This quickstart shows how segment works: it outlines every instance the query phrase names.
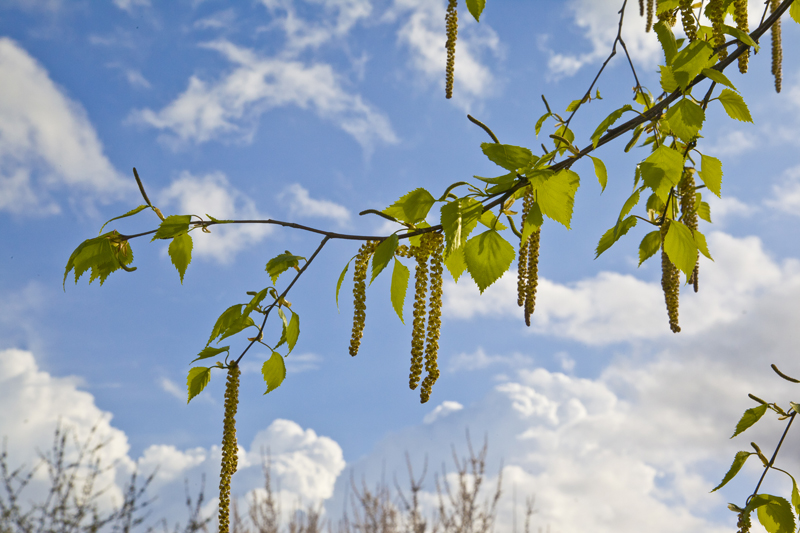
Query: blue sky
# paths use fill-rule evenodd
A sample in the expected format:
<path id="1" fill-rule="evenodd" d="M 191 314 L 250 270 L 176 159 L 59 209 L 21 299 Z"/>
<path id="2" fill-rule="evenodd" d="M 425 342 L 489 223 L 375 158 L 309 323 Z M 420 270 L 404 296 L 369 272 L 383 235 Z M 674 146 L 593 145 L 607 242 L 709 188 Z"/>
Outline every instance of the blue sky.
<path id="1" fill-rule="evenodd" d="M 461 8 L 454 99 L 444 100 L 444 0 L 263 0 L 259 2 L 113 0 L 109 1 L 11 0 L 0 5 L 0 303 L 0 434 L 7 436 L 12 462 L 33 462 L 36 447 L 45 448 L 58 419 L 83 435 L 97 422 L 110 438 L 107 460 L 117 462 L 108 482 L 119 482 L 136 466 L 147 471 L 160 464 L 158 512 L 182 518 L 182 479 L 214 478 L 218 469 L 222 411 L 222 374 L 188 407 L 185 400 L 185 375 L 220 312 L 269 284 L 264 263 L 285 249 L 307 257 L 320 241 L 315 236 L 275 227 L 226 227 L 195 238 L 194 258 L 182 286 L 162 243 L 133 242 L 136 273 L 115 272 L 102 287 L 84 280 L 61 289 L 63 269 L 71 251 L 109 219 L 141 203 L 130 168 L 136 165 L 152 200 L 167 214 L 208 213 L 218 218 L 276 218 L 349 233 L 391 232 L 382 219 L 357 216 L 365 208 L 383 209 L 412 188 L 425 187 L 437 196 L 452 182 L 498 172 L 478 148 L 487 135 L 465 119 L 468 112 L 487 123 L 504 143 L 538 147 L 533 124 L 544 111 L 541 94 L 558 110 L 583 94 L 609 50 L 616 31 L 618 0 L 490 1 L 479 25 Z M 510 274 L 480 296 L 472 281 L 446 282 L 439 383 L 425 406 L 407 386 L 410 316 L 402 325 L 391 308 L 387 275 L 369 287 L 366 335 L 357 358 L 347 355 L 352 311 L 349 282 L 343 286 L 339 313 L 334 300 L 335 280 L 358 245 L 330 242 L 288 298 L 300 314 L 302 333 L 283 386 L 265 398 L 258 369 L 267 352 L 245 358 L 238 431 L 244 466 L 232 481 L 240 498 L 260 485 L 260 448 L 270 447 L 284 502 L 323 500 L 336 518 L 352 474 L 373 481 L 386 472 L 405 473 L 404 450 L 418 463 L 448 461 L 451 443 L 464 450 L 464 430 L 489 439 L 492 477 L 503 462 L 507 496 L 501 504 L 501 524 L 510 523 L 511 489 L 537 497 L 536 525 L 560 531 L 625 531 L 725 530 L 736 521 L 724 504 L 743 500 L 758 473 L 755 467 L 723 493 L 707 494 L 745 443 L 727 439 L 748 401 L 747 392 L 786 403 L 794 392 L 768 370 L 773 362 L 796 376 L 800 290 L 797 225 L 800 208 L 800 71 L 798 25 L 784 18 L 784 85 L 780 96 L 772 88 L 767 36 L 746 77 L 730 72 L 753 113 L 754 125 L 731 121 L 718 105 L 710 108 L 700 149 L 723 160 L 723 199 L 710 199 L 714 226 L 704 226 L 716 262 L 703 261 L 700 294 L 683 291 L 680 335 L 669 332 L 656 259 L 636 268 L 640 227 L 595 261 L 593 249 L 629 194 L 635 165 L 648 154 L 644 148 L 623 155 L 621 139 L 599 150 L 609 170 L 609 186 L 602 195 L 589 161 L 573 167 L 582 177 L 571 232 L 551 222 L 543 227 L 540 293 L 532 328 L 526 328 L 515 302 L 515 278 Z M 631 99 L 634 80 L 619 55 L 598 83 L 603 99 L 582 108 L 573 125 L 581 147 L 602 118 Z M 656 92 L 660 49 L 631 4 L 624 35 L 642 83 Z M 156 216 L 146 213 L 111 225 L 128 234 L 155 228 Z M 751 436 L 771 450 L 779 426 L 768 425 Z M 786 452 L 780 459 L 798 471 L 798 455 Z"/>

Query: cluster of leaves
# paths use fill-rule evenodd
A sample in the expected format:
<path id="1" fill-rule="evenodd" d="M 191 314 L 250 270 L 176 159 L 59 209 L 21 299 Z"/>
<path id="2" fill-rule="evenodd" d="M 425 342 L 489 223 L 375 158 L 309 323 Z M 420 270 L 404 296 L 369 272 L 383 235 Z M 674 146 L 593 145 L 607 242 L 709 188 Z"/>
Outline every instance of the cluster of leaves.
<path id="1" fill-rule="evenodd" d="M 788 472 L 774 465 L 778 453 L 793 420 L 800 411 L 800 404 L 789 401 L 790 409 L 784 409 L 776 403 L 769 403 L 750 393 L 749 397 L 758 403 L 757 407 L 747 409 L 739 421 L 731 438 L 738 436 L 758 422 L 768 410 L 773 411 L 779 420 L 788 420 L 784 433 L 771 459 L 767 458 L 755 442 L 751 442 L 752 451 L 741 451 L 736 454 L 732 465 L 718 486 L 714 488 L 713 492 L 723 487 L 739 473 L 749 457 L 755 455 L 760 459 L 764 469 L 760 480 L 754 492 L 748 497 L 744 507 L 729 503 L 729 508 L 740 516 L 740 524 L 746 524 L 741 528 L 746 530 L 750 522 L 749 516 L 755 510 L 759 521 L 769 533 L 794 533 L 797 529 L 796 516 L 800 518 L 800 490 L 794 477 Z M 791 503 L 786 498 L 757 492 L 766 474 L 771 468 L 787 475 L 792 481 Z M 793 383 L 800 383 L 800 380 L 785 375 L 772 364 L 773 369 L 781 377 Z"/>

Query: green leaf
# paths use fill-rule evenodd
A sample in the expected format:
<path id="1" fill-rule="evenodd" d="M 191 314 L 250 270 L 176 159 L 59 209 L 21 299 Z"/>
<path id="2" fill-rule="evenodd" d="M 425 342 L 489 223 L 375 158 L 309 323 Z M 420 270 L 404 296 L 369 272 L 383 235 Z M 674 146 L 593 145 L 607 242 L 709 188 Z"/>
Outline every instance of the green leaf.
<path id="1" fill-rule="evenodd" d="M 526 242 L 534 231 L 543 225 L 543 216 L 540 208 L 537 202 L 533 202 L 526 218 L 523 224 L 521 241 Z"/>
<path id="2" fill-rule="evenodd" d="M 699 217 L 703 220 L 707 222 L 712 223 L 710 212 L 710 205 L 706 202 L 699 202 L 697 205 L 697 213 Z"/>
<path id="3" fill-rule="evenodd" d="M 191 261 L 192 250 L 193 248 L 192 238 L 188 233 L 184 233 L 174 236 L 169 246 L 168 251 L 171 261 L 178 271 L 180 276 L 181 283 L 183 283 L 184 276 L 187 268 Z"/>
<path id="4" fill-rule="evenodd" d="M 480 223 L 487 227 L 497 229 L 499 232 L 508 228 L 503 223 L 499 221 L 497 216 L 493 212 L 489 211 L 484 211 L 481 215 L 479 219 Z"/>
<path id="5" fill-rule="evenodd" d="M 191 219 L 191 215 L 172 215 L 165 218 L 160 225 L 151 241 L 151 242 L 158 239 L 168 239 L 188 231 Z"/>
<path id="6" fill-rule="evenodd" d="M 538 119 L 536 123 L 535 128 L 537 138 L 540 133 L 543 124 L 545 120 L 551 116 L 552 116 L 552 113 L 548 112 L 547 112 Z"/>
<path id="7" fill-rule="evenodd" d="M 721 488 L 734 478 L 744 465 L 749 456 L 754 455 L 754 452 L 739 451 L 736 455 L 732 464 L 729 470 L 725 475 L 720 484 L 711 491 L 712 492 L 716 491 Z"/>
<path id="8" fill-rule="evenodd" d="M 213 342 L 218 336 L 220 340 L 235 334 L 251 326 L 255 325 L 253 320 L 248 316 L 242 314 L 241 310 L 244 304 L 238 304 L 230 307 L 223 312 L 217 320 L 212 330 L 212 333 L 207 343 L 207 346 Z"/>
<path id="9" fill-rule="evenodd" d="M 594 148 L 596 148 L 602 135 L 627 111 L 632 111 L 633 107 L 627 103 L 625 106 L 614 111 L 605 118 L 598 126 L 592 135 L 591 138 Z"/>
<path id="10" fill-rule="evenodd" d="M 664 52 L 667 66 L 671 65 L 677 53 L 678 49 L 675 37 L 670 27 L 669 27 L 662 21 L 658 21 L 653 27 L 657 35 L 659 41 Z"/>
<path id="11" fill-rule="evenodd" d="M 730 35 L 737 39 L 742 43 L 743 43 L 753 48 L 757 54 L 760 48 L 758 44 L 752 39 L 748 33 L 737 28 L 726 25 L 723 25 L 723 33 Z"/>
<path id="12" fill-rule="evenodd" d="M 670 221 L 668 232 L 664 240 L 664 249 L 671 262 L 689 278 L 696 264 L 698 250 L 691 229 L 677 221 Z"/>
<path id="13" fill-rule="evenodd" d="M 384 213 L 406 223 L 413 224 L 424 220 L 435 202 L 434 198 L 428 191 L 423 188 L 418 188 L 406 194 L 389 207 L 383 210 Z"/>
<path id="14" fill-rule="evenodd" d="M 745 122 L 753 122 L 751 115 L 747 106 L 742 97 L 737 93 L 728 89 L 723 89 L 718 98 L 728 115 L 733 119 Z"/>
<path id="15" fill-rule="evenodd" d="M 649 157 L 639 165 L 644 184 L 655 192 L 662 201 L 666 202 L 671 188 L 678 184 L 683 172 L 684 159 L 680 152 L 662 144 L 653 151 Z"/>
<path id="16" fill-rule="evenodd" d="M 709 259 L 713 261 L 708 248 L 705 236 L 700 232 L 696 230 L 692 230 L 693 236 L 699 252 Z"/>
<path id="17" fill-rule="evenodd" d="M 671 69 L 675 80 L 684 91 L 691 81 L 704 69 L 710 66 L 710 60 L 713 54 L 713 48 L 706 41 L 696 40 L 691 43 L 682 50 L 675 56 Z"/>
<path id="18" fill-rule="evenodd" d="M 454 250 L 462 246 L 466 241 L 469 235 L 475 228 L 483 212 L 483 205 L 473 198 L 460 198 L 442 206 L 441 211 L 441 222 L 445 235 L 445 256 L 449 256 Z"/>
<path id="19" fill-rule="evenodd" d="M 625 202 L 618 218 L 618 220 L 622 220 L 640 201 L 640 194 L 643 188 L 637 188 L 632 194 Z"/>
<path id="20" fill-rule="evenodd" d="M 339 308 L 338 299 L 340 289 L 342 284 L 349 267 L 349 265 L 352 260 L 352 257 L 345 266 L 340 275 L 337 282 L 336 289 L 336 298 L 337 312 Z"/>
<path id="21" fill-rule="evenodd" d="M 647 234 L 642 240 L 639 247 L 639 267 L 645 261 L 654 255 L 661 247 L 661 238 L 660 231 L 656 230 Z"/>
<path id="22" fill-rule="evenodd" d="M 569 228 L 574 205 L 574 197 L 580 183 L 579 175 L 570 170 L 562 170 L 557 173 L 539 173 L 529 178 L 532 185 L 536 191 L 536 199 L 543 214 Z"/>
<path id="23" fill-rule="evenodd" d="M 291 254 L 288 250 L 283 253 L 271 259 L 267 264 L 265 269 L 269 274 L 273 284 L 275 284 L 279 276 L 291 267 L 299 271 L 299 261 L 307 259 L 304 257 L 298 256 Z"/>
<path id="24" fill-rule="evenodd" d="M 482 143 L 481 148 L 484 154 L 494 163 L 508 170 L 513 171 L 528 166 L 534 156 L 529 149 L 517 146 L 511 145 L 492 143 Z"/>
<path id="25" fill-rule="evenodd" d="M 289 353 L 293 350 L 296 344 L 299 337 L 300 331 L 300 321 L 299 316 L 296 312 L 292 312 L 292 317 L 286 329 L 285 335 L 287 344 L 289 348 Z"/>
<path id="26" fill-rule="evenodd" d="M 673 73 L 672 69 L 670 67 L 661 65 L 659 67 L 661 75 L 660 78 L 660 84 L 663 90 L 668 93 L 671 93 L 678 89 L 678 84 Z"/>
<path id="27" fill-rule="evenodd" d="M 265 361 L 262 366 L 262 375 L 267 386 L 267 391 L 264 393 L 265 395 L 280 386 L 286 377 L 286 369 L 283 357 L 277 352 L 273 352 L 269 360 Z"/>
<path id="28" fill-rule="evenodd" d="M 261 303 L 269 292 L 269 288 L 266 288 L 261 291 L 253 295 L 253 297 L 247 305 L 242 312 L 242 315 L 249 316 L 252 311 Z"/>
<path id="29" fill-rule="evenodd" d="M 512 184 L 516 181 L 517 177 L 515 172 L 511 172 L 501 176 L 493 178 L 486 178 L 478 176 L 472 176 L 477 179 L 482 181 L 488 184 L 497 185 L 508 185 Z"/>
<path id="30" fill-rule="evenodd" d="M 687 143 L 694 139 L 702 128 L 705 118 L 705 114 L 702 108 L 687 98 L 684 98 L 669 108 L 665 117 L 668 122 L 671 129 L 681 140 Z"/>
<path id="31" fill-rule="evenodd" d="M 658 0 L 656 12 L 658 14 L 662 13 L 662 12 L 676 8 L 679 4 L 679 0 Z"/>
<path id="32" fill-rule="evenodd" d="M 800 23 L 800 2 L 794 1 L 796 2 L 793 2 L 790 8 L 790 15 L 799 25 Z"/>
<path id="33" fill-rule="evenodd" d="M 381 242 L 375 250 L 372 261 L 372 276 L 370 281 L 370 285 L 385 268 L 393 258 L 399 243 L 398 235 L 394 234 Z"/>
<path id="34" fill-rule="evenodd" d="M 565 126 L 562 126 L 556 130 L 555 135 L 561 137 L 568 142 L 568 145 L 572 145 L 575 137 L 573 132 Z M 563 155 L 567 148 L 567 144 L 560 140 L 554 139 L 555 145 L 559 147 L 557 149 L 560 155 Z"/>
<path id="35" fill-rule="evenodd" d="M 765 403 L 756 407 L 752 408 L 746 410 L 737 425 L 734 434 L 730 437 L 733 438 L 742 433 L 756 423 L 765 413 L 768 407 Z"/>
<path id="36" fill-rule="evenodd" d="M 785 498 L 768 495 L 757 495 L 768 499 L 767 504 L 757 507 L 757 514 L 759 521 L 768 533 L 794 533 L 796 528 L 795 525 L 795 518 L 790 504 Z"/>
<path id="37" fill-rule="evenodd" d="M 721 186 L 723 174 L 722 169 L 722 165 L 720 160 L 711 156 L 701 155 L 701 162 L 702 168 L 698 173 L 703 182 L 710 191 L 719 197 L 721 197 Z"/>
<path id="38" fill-rule="evenodd" d="M 503 275 L 508 269 L 515 256 L 514 248 L 495 230 L 489 230 L 474 237 L 467 242 L 464 251 L 466 264 L 481 293 Z"/>
<path id="39" fill-rule="evenodd" d="M 792 497 L 792 503 L 794 507 L 796 515 L 800 516 L 800 491 L 798 491 L 798 487 L 795 479 L 792 477 L 793 484 Z"/>
<path id="40" fill-rule="evenodd" d="M 393 307 L 401 321 L 404 324 L 403 312 L 404 302 L 406 296 L 410 274 L 409 269 L 403 264 L 395 258 L 394 266 L 392 276 L 390 295 Z"/>
<path id="41" fill-rule="evenodd" d="M 209 358 L 214 357 L 223 352 L 229 352 L 229 346 L 226 346 L 218 348 L 208 347 L 208 346 L 199 353 L 197 358 L 190 362 L 192 363 L 196 361 Z"/>
<path id="42" fill-rule="evenodd" d="M 596 157 L 590 156 L 593 162 L 596 175 L 601 186 L 602 191 L 604 191 L 606 187 L 608 178 L 606 166 L 602 160 Z"/>
<path id="43" fill-rule="evenodd" d="M 797 413 L 800 414 L 800 404 L 794 402 L 790 402 L 790 406 L 791 405 L 793 410 Z"/>
<path id="44" fill-rule="evenodd" d="M 583 102 L 583 99 L 576 99 L 578 100 L 574 100 L 566 107 L 566 112 L 572 112 L 577 110 Z"/>
<path id="45" fill-rule="evenodd" d="M 104 223 L 99 233 L 102 233 L 102 231 L 106 225 L 115 220 L 116 220 L 132 216 L 136 214 L 149 207 L 149 206 L 145 205 L 141 205 L 124 214 L 113 218 Z"/>
<path id="46" fill-rule="evenodd" d="M 464 251 L 464 247 L 460 247 L 448 256 L 445 259 L 444 264 L 453 278 L 456 283 L 460 277 L 467 269 Z"/>
<path id="47" fill-rule="evenodd" d="M 638 220 L 633 215 L 624 219 L 620 219 L 615 226 L 604 233 L 599 242 L 596 249 L 596 255 L 595 259 L 608 249 L 620 238 L 626 234 L 632 228 L 636 226 Z"/>
<path id="48" fill-rule="evenodd" d="M 701 74 L 706 75 L 705 76 L 718 84 L 726 86 L 736 91 L 736 88 L 728 78 L 721 72 L 714 69 L 708 68 L 702 70 Z"/>
<path id="49" fill-rule="evenodd" d="M 479 21 L 480 16 L 484 8 L 485 4 L 485 0 L 466 0 L 467 6 L 469 11 L 475 19 L 477 21 Z"/>
<path id="50" fill-rule="evenodd" d="M 195 367 L 190 369 L 187 379 L 188 397 L 187 404 L 206 387 L 210 380 L 210 368 L 202 367 Z"/>

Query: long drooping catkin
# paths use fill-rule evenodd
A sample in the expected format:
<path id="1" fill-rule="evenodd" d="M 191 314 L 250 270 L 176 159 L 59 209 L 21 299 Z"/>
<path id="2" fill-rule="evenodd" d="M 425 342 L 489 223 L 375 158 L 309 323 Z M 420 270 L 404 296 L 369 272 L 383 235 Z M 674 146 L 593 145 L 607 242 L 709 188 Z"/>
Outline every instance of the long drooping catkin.
<path id="1" fill-rule="evenodd" d="M 411 365 L 409 377 L 409 387 L 413 390 L 417 387 L 421 378 L 423 363 L 423 356 L 425 348 L 425 323 L 428 281 L 428 272 L 429 240 L 423 236 L 420 240 L 419 246 L 411 246 L 409 253 L 416 259 L 415 282 L 415 291 L 413 315 L 411 357 Z"/>
<path id="2" fill-rule="evenodd" d="M 712 23 L 712 29 L 713 43 L 721 60 L 728 56 L 727 49 L 722 46 L 725 44 L 724 25 L 725 10 L 724 7 L 724 0 L 710 0 L 706 12 Z"/>
<path id="3" fill-rule="evenodd" d="M 428 374 L 422 382 L 420 393 L 421 403 L 425 403 L 429 400 L 433 386 L 439 376 L 438 363 L 437 363 L 441 325 L 442 298 L 443 258 L 443 244 L 444 240 L 441 235 L 432 233 L 430 239 L 430 290 L 426 345 L 425 346 L 425 369 Z"/>
<path id="4" fill-rule="evenodd" d="M 236 472 L 238 465 L 238 448 L 236 435 L 235 416 L 237 412 L 240 369 L 237 364 L 233 363 L 228 368 L 228 374 L 224 399 L 224 428 L 222 444 L 222 458 L 221 463 L 219 507 L 218 516 L 220 533 L 228 533 L 229 529 L 230 488 L 232 475 Z"/>
<path id="5" fill-rule="evenodd" d="M 369 261 L 370 257 L 377 245 L 377 241 L 366 241 L 360 248 L 356 258 L 354 269 L 354 286 L 353 290 L 354 298 L 354 312 L 353 325 L 349 352 L 351 356 L 357 355 L 363 335 L 365 325 L 366 311 L 366 279 Z"/>
<path id="6" fill-rule="evenodd" d="M 684 31 L 690 41 L 694 41 L 696 38 L 697 28 L 692 8 L 692 0 L 680 0 L 679 5 Z"/>
<path id="7" fill-rule="evenodd" d="M 782 84 L 782 54 L 781 31 L 781 23 L 780 18 L 776 20 L 771 29 L 772 43 L 772 71 L 775 81 L 776 92 L 780 93 Z M 780 0 L 771 0 L 771 11 L 774 12 L 780 4 Z"/>
<path id="8" fill-rule="evenodd" d="M 652 28 L 653 22 L 654 11 L 654 7 L 655 0 L 647 0 L 647 11 L 646 15 L 647 17 L 646 28 L 646 32 L 650 32 Z"/>
<path id="9" fill-rule="evenodd" d="M 518 281 L 517 285 L 518 293 L 518 298 L 517 300 L 518 306 L 523 307 L 525 303 L 527 291 L 528 271 L 528 257 L 529 239 L 521 239 L 520 242 L 518 256 Z M 520 227 L 524 230 L 525 221 L 529 213 L 533 199 L 532 193 L 526 191 L 524 199 Z"/>
<path id="10" fill-rule="evenodd" d="M 535 308 L 535 302 L 538 283 L 538 265 L 541 228 L 537 228 L 531 235 L 528 244 L 528 258 L 527 281 L 526 293 L 524 310 L 526 326 L 530 326 L 530 320 Z"/>
<path id="11" fill-rule="evenodd" d="M 698 217 L 696 207 L 696 184 L 694 176 L 695 172 L 693 168 L 686 168 L 682 178 L 678 186 L 678 192 L 680 199 L 681 218 L 684 224 L 695 232 L 698 228 Z M 693 286 L 695 292 L 699 291 L 699 252 L 698 252 L 695 266 L 689 281 Z"/>
<path id="12" fill-rule="evenodd" d="M 670 328 L 674 333 L 682 331 L 678 322 L 679 300 L 679 284 L 680 282 L 678 269 L 671 262 L 664 249 L 664 244 L 670 222 L 666 219 L 661 226 L 662 256 L 662 289 L 664 293 L 666 305 L 668 313 Z"/>
<path id="13" fill-rule="evenodd" d="M 737 28 L 745 33 L 749 32 L 748 9 L 747 0 L 734 0 L 734 20 L 737 24 Z M 738 63 L 739 71 L 743 74 L 747 72 L 750 52 L 749 47 L 738 57 Z"/>
<path id="14" fill-rule="evenodd" d="M 458 28 L 457 4 L 457 0 L 449 0 L 445 18 L 447 38 L 446 43 L 447 58 L 446 69 L 446 98 L 449 99 L 452 97 L 454 74 L 455 52 Z"/>

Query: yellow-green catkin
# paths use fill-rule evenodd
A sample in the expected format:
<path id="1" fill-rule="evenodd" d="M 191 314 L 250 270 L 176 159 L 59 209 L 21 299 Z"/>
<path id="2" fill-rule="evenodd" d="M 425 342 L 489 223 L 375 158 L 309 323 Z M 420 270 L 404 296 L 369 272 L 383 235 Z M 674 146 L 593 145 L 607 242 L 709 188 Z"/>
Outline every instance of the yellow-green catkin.
<path id="1" fill-rule="evenodd" d="M 357 355 L 363 335 L 365 325 L 366 311 L 366 281 L 369 259 L 374 250 L 377 245 L 376 241 L 366 241 L 360 248 L 356 257 L 353 277 L 354 283 L 353 293 L 354 297 L 354 312 L 353 325 L 349 352 L 351 356 Z"/>
<path id="2" fill-rule="evenodd" d="M 737 533 L 749 533 L 751 528 L 750 512 L 743 510 L 738 514 L 737 529 L 738 527 Z"/>
<path id="3" fill-rule="evenodd" d="M 664 293 L 671 331 L 677 333 L 681 331 L 678 321 L 679 301 L 679 288 L 680 282 L 678 269 L 672 263 L 664 250 L 664 243 L 669 227 L 669 220 L 665 220 L 661 227 L 662 257 L 662 289 Z"/>
<path id="4" fill-rule="evenodd" d="M 718 49 L 717 52 L 720 61 L 728 56 L 727 49 L 722 46 L 725 44 L 724 24 L 724 20 L 726 12 L 724 6 L 724 0 L 710 0 L 706 12 L 712 24 L 712 34 L 714 47 Z"/>
<path id="5" fill-rule="evenodd" d="M 541 228 L 537 228 L 531 235 L 528 244 L 528 255 L 527 286 L 524 310 L 525 322 L 527 326 L 530 326 L 530 320 L 535 308 L 535 302 L 538 283 L 538 265 Z"/>
<path id="6" fill-rule="evenodd" d="M 228 374 L 224 399 L 224 428 L 222 444 L 222 458 L 221 463 L 219 507 L 218 515 L 219 519 L 219 533 L 228 533 L 230 520 L 230 495 L 231 477 L 236 472 L 238 465 L 238 448 L 236 435 L 235 416 L 237 412 L 240 369 L 236 363 L 232 363 L 228 368 Z"/>
<path id="7" fill-rule="evenodd" d="M 652 28 L 653 22 L 654 11 L 655 5 L 654 7 L 655 0 L 647 0 L 647 4 L 646 15 L 647 19 L 646 26 L 646 32 L 650 32 Z"/>
<path id="8" fill-rule="evenodd" d="M 679 5 L 684 31 L 687 37 L 690 41 L 694 41 L 696 39 L 697 29 L 696 23 L 692 7 L 692 0 L 680 0 Z"/>
<path id="9" fill-rule="evenodd" d="M 782 54 L 781 31 L 781 22 L 779 17 L 773 25 L 771 29 L 772 43 L 772 73 L 774 77 L 776 92 L 781 93 L 782 77 Z M 771 0 L 771 12 L 774 12 L 780 4 L 780 0 Z"/>
<path id="10" fill-rule="evenodd" d="M 692 168 L 686 168 L 678 186 L 678 192 L 680 199 L 681 218 L 684 224 L 695 232 L 698 228 L 698 217 L 696 207 L 696 183 L 694 175 L 696 171 Z M 699 291 L 699 251 L 698 253 L 696 263 L 689 281 L 693 286 L 695 292 Z"/>
<path id="11" fill-rule="evenodd" d="M 421 378 L 425 345 L 425 324 L 428 282 L 428 257 L 430 253 L 429 239 L 425 233 L 420 240 L 420 245 L 410 247 L 409 253 L 416 259 L 415 282 L 415 292 L 413 314 L 411 357 L 411 365 L 409 379 L 409 387 L 413 390 L 417 387 Z"/>
<path id="12" fill-rule="evenodd" d="M 524 240 L 520 240 L 518 259 L 518 285 L 517 283 L 518 295 L 517 304 L 521 307 L 525 306 L 525 301 L 527 292 L 528 270 L 528 255 L 529 239 Z M 532 202 L 532 194 L 527 190 L 524 199 L 520 227 L 524 230 L 524 225 L 528 215 Z"/>
<path id="13" fill-rule="evenodd" d="M 737 28 L 745 33 L 749 32 L 748 9 L 748 4 L 747 0 L 734 0 L 734 20 L 737 24 Z M 750 52 L 749 47 L 738 57 L 738 63 L 739 71 L 743 74 L 747 72 Z"/>
<path id="14" fill-rule="evenodd" d="M 427 336 L 425 348 L 425 368 L 427 375 L 421 384 L 420 395 L 421 403 L 426 403 L 430 398 L 432 387 L 439 377 L 438 362 L 437 364 L 441 326 L 443 270 L 443 248 L 444 240 L 441 234 L 430 233 L 429 241 L 430 257 L 430 294 L 428 307 Z"/>
<path id="15" fill-rule="evenodd" d="M 449 0 L 445 18 L 447 38 L 446 43 L 447 58 L 446 67 L 446 98 L 450 99 L 452 96 L 454 76 L 455 52 L 458 28 L 457 4 L 457 0 Z"/>

